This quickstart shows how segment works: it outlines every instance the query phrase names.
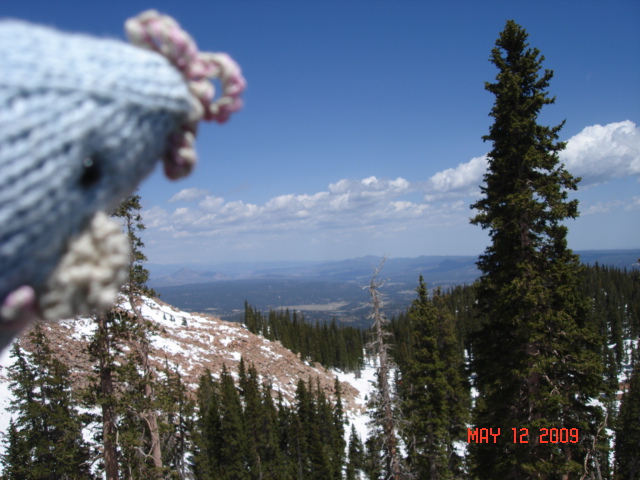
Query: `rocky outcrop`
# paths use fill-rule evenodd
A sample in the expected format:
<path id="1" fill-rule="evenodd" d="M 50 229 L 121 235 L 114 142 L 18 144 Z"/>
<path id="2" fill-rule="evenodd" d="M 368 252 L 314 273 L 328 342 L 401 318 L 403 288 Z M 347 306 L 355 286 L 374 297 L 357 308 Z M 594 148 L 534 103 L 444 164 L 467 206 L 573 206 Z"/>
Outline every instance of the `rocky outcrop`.
<path id="1" fill-rule="evenodd" d="M 295 354 L 281 345 L 278 341 L 273 342 L 250 332 L 240 324 L 223 321 L 210 315 L 186 313 L 156 299 L 143 298 L 138 307 L 142 315 L 157 326 L 157 331 L 152 337 L 152 361 L 160 370 L 167 364 L 174 370 L 178 370 L 192 393 L 197 389 L 199 376 L 208 368 L 216 378 L 225 366 L 235 376 L 239 362 L 242 357 L 247 367 L 254 364 L 261 381 L 271 383 L 275 395 L 279 390 L 286 401 L 293 402 L 298 379 L 316 381 L 331 399 L 334 395 L 335 375 L 320 365 L 304 362 Z M 93 369 L 87 351 L 89 339 L 95 329 L 94 319 L 88 318 L 78 318 L 45 324 L 47 335 L 56 354 L 71 368 L 73 381 L 79 386 L 86 384 L 87 377 Z M 363 408 L 354 401 L 359 392 L 351 384 L 343 382 L 341 386 L 343 401 L 346 409 L 355 413 Z M 20 341 L 24 348 L 30 349 L 24 334 Z M 123 309 L 131 309 L 127 303 L 123 303 Z"/>

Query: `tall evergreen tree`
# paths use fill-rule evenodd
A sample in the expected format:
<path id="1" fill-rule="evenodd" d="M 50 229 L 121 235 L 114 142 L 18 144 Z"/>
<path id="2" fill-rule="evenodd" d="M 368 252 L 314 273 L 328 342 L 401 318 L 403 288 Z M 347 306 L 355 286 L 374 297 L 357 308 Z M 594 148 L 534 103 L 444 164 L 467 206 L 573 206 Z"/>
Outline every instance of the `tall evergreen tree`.
<path id="1" fill-rule="evenodd" d="M 98 314 L 95 320 L 97 325 L 94 333 L 87 348 L 90 357 L 94 362 L 94 372 L 89 378 L 89 386 L 83 395 L 88 407 L 97 406 L 100 410 L 99 418 L 102 427 L 96 440 L 102 444 L 102 466 L 107 480 L 119 480 L 119 470 L 116 437 L 117 433 L 118 417 L 116 408 L 118 404 L 116 384 L 118 365 L 116 359 L 122 352 L 122 339 L 127 336 L 129 328 L 127 322 L 131 317 L 127 315 L 121 316 L 114 311 Z"/>
<path id="2" fill-rule="evenodd" d="M 318 426 L 315 420 L 315 408 L 311 383 L 307 386 L 303 380 L 299 378 L 295 394 L 296 398 L 292 427 L 294 430 L 293 435 L 295 439 L 294 448 L 294 452 L 297 459 L 299 473 L 297 478 L 301 479 L 309 479 L 314 467 L 322 467 L 325 463 L 323 460 L 322 438 L 320 434 Z M 294 432 L 299 428 L 301 432 Z"/>
<path id="3" fill-rule="evenodd" d="M 273 401 L 271 385 L 265 383 L 262 388 L 262 400 L 263 404 L 260 422 L 261 427 L 260 430 L 259 453 L 262 460 L 262 469 L 264 473 L 264 478 L 269 478 L 275 480 L 284 480 L 288 478 L 286 470 L 286 461 L 281 449 L 281 445 L 279 440 L 278 423 L 279 425 L 278 411 Z"/>
<path id="4" fill-rule="evenodd" d="M 144 245 L 139 233 L 146 229 L 145 225 L 142 222 L 140 196 L 135 194 L 127 198 L 117 207 L 112 216 L 121 219 L 125 232 L 129 239 L 129 243 L 131 252 L 129 268 L 129 277 L 125 288 L 128 292 L 124 293 L 135 293 L 137 296 L 144 295 L 152 297 L 156 297 L 157 293 L 146 286 L 149 276 L 149 272 L 142 264 L 148 260 L 142 249 Z"/>
<path id="5" fill-rule="evenodd" d="M 244 480 L 249 478 L 249 472 L 245 469 L 246 462 L 247 440 L 243 420 L 243 410 L 239 395 L 230 372 L 223 366 L 220 382 L 220 439 L 221 443 L 219 449 L 220 455 L 219 470 L 220 474 L 216 478 L 223 480 Z"/>
<path id="6" fill-rule="evenodd" d="M 263 428 L 263 407 L 257 372 L 254 365 L 249 366 L 248 372 L 245 372 L 244 361 L 241 357 L 239 368 L 239 383 L 242 399 L 244 404 L 243 415 L 244 428 L 246 433 L 245 454 L 248 461 L 248 468 L 251 472 L 251 478 L 259 479 L 264 477 L 264 463 L 270 460 L 263 455 L 263 435 L 265 432 Z"/>
<path id="7" fill-rule="evenodd" d="M 221 433 L 219 384 L 214 381 L 210 372 L 207 368 L 199 380 L 199 387 L 197 393 L 198 415 L 195 428 L 193 454 L 190 460 L 190 466 L 197 480 L 207 480 L 215 477 L 219 468 L 220 456 Z"/>
<path id="8" fill-rule="evenodd" d="M 144 245 L 138 234 L 145 228 L 140 215 L 140 196 L 132 195 L 121 203 L 112 215 L 122 220 L 124 229 L 129 239 L 131 254 L 128 279 L 120 293 L 130 302 L 130 312 L 117 304 L 108 312 L 99 314 L 96 318 L 97 328 L 88 347 L 90 356 L 95 362 L 95 373 L 86 396 L 88 402 L 101 408 L 103 467 L 108 480 L 114 480 L 123 475 L 153 478 L 160 478 L 163 470 L 160 431 L 157 416 L 158 399 L 155 393 L 156 374 L 149 361 L 150 353 L 150 336 L 154 326 L 140 315 L 139 304 L 143 295 L 152 296 L 156 293 L 145 286 L 149 274 L 142 264 L 147 259 L 141 250 Z"/>
<path id="9" fill-rule="evenodd" d="M 540 71 L 543 58 L 537 49 L 528 48 L 526 31 L 513 21 L 508 21 L 492 52 L 491 61 L 499 70 L 495 83 L 486 83 L 486 89 L 495 95 L 495 103 L 491 112 L 494 122 L 484 139 L 493 143 L 481 199 L 471 206 L 479 211 L 471 222 L 489 230 L 491 244 L 477 262 L 482 274 L 478 286 L 478 302 L 484 322 L 472 345 L 473 363 L 479 395 L 475 407 L 476 427 L 500 429 L 509 436 L 513 428 L 519 434 L 528 428 L 528 444 L 505 441 L 476 445 L 472 450 L 476 476 L 481 479 L 566 479 L 583 473 L 583 465 L 588 457 L 587 470 L 598 459 L 588 451 L 602 424 L 602 409 L 589 403 L 604 390 L 598 339 L 586 321 L 586 303 L 578 290 L 579 258 L 566 246 L 567 227 L 561 222 L 578 216 L 577 201 L 567 201 L 567 190 L 576 190 L 578 181 L 559 163 L 558 154 L 566 145 L 557 139 L 562 125 L 548 127 L 537 124 L 537 118 L 543 106 L 555 103 L 545 92 L 554 73 L 549 70 Z M 578 429 L 582 441 L 578 443 L 544 443 L 543 429 Z"/>
<path id="10" fill-rule="evenodd" d="M 177 366 L 174 370 L 170 368 L 169 363 L 165 358 L 164 379 L 158 386 L 159 392 L 157 406 L 161 415 L 160 432 L 163 460 L 165 468 L 165 477 L 170 471 L 170 478 L 186 479 L 188 475 L 188 465 L 185 457 L 193 448 L 192 434 L 194 427 L 195 404 L 191 398 Z"/>
<path id="11" fill-rule="evenodd" d="M 619 415 L 617 421 L 615 444 L 615 454 L 616 464 L 615 468 L 617 480 L 631 480 L 640 477 L 640 362 L 636 362 L 630 381 L 629 388 L 625 393 L 621 402 Z"/>
<path id="12" fill-rule="evenodd" d="M 403 430 L 403 436 L 408 449 L 409 462 L 413 471 L 422 479 L 442 479 L 457 478 L 462 472 L 462 461 L 453 444 L 466 438 L 470 396 L 465 377 L 463 354 L 458 341 L 453 317 L 449 312 L 439 291 L 435 292 L 432 301 L 428 298 L 426 285 L 421 275 L 419 281 L 418 298 L 414 300 L 407 314 L 413 334 L 412 355 L 400 364 L 402 409 L 406 426 Z"/>
<path id="13" fill-rule="evenodd" d="M 331 463 L 334 470 L 334 478 L 338 479 L 341 478 L 342 467 L 345 462 L 345 450 L 346 446 L 344 425 L 345 421 L 344 409 L 342 401 L 342 388 L 339 380 L 336 376 L 334 383 L 335 403 L 333 407 L 332 431 L 331 440 L 333 453 L 332 454 Z"/>
<path id="14" fill-rule="evenodd" d="M 346 469 L 346 480 L 359 480 L 364 467 L 364 447 L 354 425 L 352 425 L 349 439 L 348 456 L 348 461 Z"/>
<path id="15" fill-rule="evenodd" d="M 6 448 L 5 452 L 0 459 L 0 463 L 3 467 L 3 474 L 0 478 L 4 479 L 19 480 L 30 480 L 31 463 L 30 446 L 26 437 L 26 431 L 19 432 L 12 418 L 5 439 L 5 444 Z"/>
<path id="16" fill-rule="evenodd" d="M 4 467 L 4 474 L 9 478 L 37 480 L 37 479 L 94 478 L 90 472 L 89 449 L 82 436 L 83 423 L 77 409 L 77 400 L 72 393 L 68 367 L 55 358 L 41 324 L 37 323 L 27 337 L 30 346 L 31 354 L 24 351 L 15 343 L 11 354 L 15 359 L 15 363 L 9 370 L 10 385 L 15 397 L 9 410 L 15 414 L 15 422 L 10 425 L 7 450 L 1 461 Z"/>
<path id="17" fill-rule="evenodd" d="M 380 453 L 383 449 L 381 436 L 373 434 L 368 437 L 365 443 L 365 449 L 363 465 L 363 470 L 368 480 L 374 480 L 387 479 L 390 477 L 384 473 L 382 463 L 380 459 Z"/>

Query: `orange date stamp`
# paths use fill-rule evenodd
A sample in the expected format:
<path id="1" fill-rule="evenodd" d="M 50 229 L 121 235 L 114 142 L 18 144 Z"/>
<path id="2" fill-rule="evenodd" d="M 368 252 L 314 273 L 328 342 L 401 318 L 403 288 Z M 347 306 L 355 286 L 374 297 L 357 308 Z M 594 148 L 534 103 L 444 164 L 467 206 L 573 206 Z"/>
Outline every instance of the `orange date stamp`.
<path id="1" fill-rule="evenodd" d="M 538 435 L 538 443 L 579 443 L 579 432 L 577 428 L 540 428 L 538 432 L 534 432 L 533 435 Z M 476 428 L 474 429 L 468 428 L 467 443 L 497 443 L 501 435 L 501 428 Z M 524 444 L 529 443 L 532 438 L 528 428 L 511 428 L 511 435 L 508 435 L 512 443 L 520 443 Z"/>

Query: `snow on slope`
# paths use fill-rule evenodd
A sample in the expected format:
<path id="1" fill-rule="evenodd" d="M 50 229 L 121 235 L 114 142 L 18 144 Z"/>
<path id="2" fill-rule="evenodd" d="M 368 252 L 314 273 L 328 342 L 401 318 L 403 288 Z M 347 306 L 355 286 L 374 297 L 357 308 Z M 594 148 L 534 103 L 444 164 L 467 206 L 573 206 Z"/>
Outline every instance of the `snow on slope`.
<path id="1" fill-rule="evenodd" d="M 0 433 L 7 432 L 11 416 L 7 410 L 13 397 L 9 388 L 9 382 L 6 376 L 7 372 L 6 368 L 13 363 L 10 357 L 10 348 L 5 349 L 7 350 L 0 352 Z M 4 452 L 4 446 L 2 442 L 0 442 L 0 454 Z"/>
<path id="2" fill-rule="evenodd" d="M 240 324 L 225 322 L 210 316 L 181 311 L 159 300 L 144 298 L 139 307 L 144 317 L 154 322 L 161 329 L 152 339 L 155 363 L 161 367 L 167 359 L 171 366 L 179 370 L 188 386 L 195 391 L 198 379 L 207 367 L 218 377 L 224 363 L 234 375 L 241 357 L 249 364 L 254 363 L 261 379 L 272 382 L 274 390 L 280 390 L 287 401 L 292 401 L 298 379 L 319 378 L 322 386 L 332 395 L 334 377 L 338 377 L 342 385 L 346 414 L 345 436 L 347 441 L 353 424 L 362 441 L 367 439 L 369 417 L 366 412 L 366 403 L 374 389 L 376 367 L 371 364 L 366 365 L 358 379 L 354 373 L 330 372 L 318 365 L 313 366 L 303 362 L 278 342 L 272 342 L 250 333 Z M 89 318 L 77 318 L 54 323 L 46 326 L 54 349 L 74 370 L 73 378 L 81 382 L 84 376 L 79 372 L 88 370 L 88 359 L 82 350 L 82 346 L 95 330 L 95 322 Z M 7 409 L 12 398 L 7 377 L 7 367 L 13 363 L 8 348 L 0 354 L 0 434 L 6 432 L 11 417 Z M 619 377 L 621 389 L 618 393 L 618 400 L 627 385 L 630 368 L 630 364 L 625 364 Z M 626 358 L 630 358 L 632 351 L 640 351 L 640 340 L 626 340 L 625 345 Z M 0 454 L 4 452 L 4 445 L 0 440 Z M 130 309 L 130 304 L 123 302 L 122 307 Z"/>
<path id="3" fill-rule="evenodd" d="M 353 386 L 358 392 L 354 399 L 354 403 L 361 408 L 347 410 L 345 417 L 348 423 L 345 427 L 345 435 L 348 442 L 351 429 L 351 425 L 355 426 L 356 431 L 363 443 L 367 440 L 369 429 L 368 423 L 370 418 L 366 410 L 366 405 L 368 400 L 371 396 L 375 389 L 375 385 L 377 368 L 372 364 L 368 363 L 360 373 L 360 378 L 357 378 L 356 373 L 351 373 L 335 372 L 341 383 L 347 383 Z"/>
<path id="4" fill-rule="evenodd" d="M 240 359 L 244 359 L 247 366 L 254 364 L 261 381 L 271 383 L 274 391 L 281 391 L 286 402 L 294 401 L 297 383 L 300 379 L 318 381 L 328 395 L 333 398 L 335 374 L 319 365 L 301 361 L 298 356 L 282 346 L 278 341 L 273 342 L 251 333 L 241 324 L 225 322 L 211 316 L 181 311 L 159 300 L 144 298 L 137 307 L 145 318 L 157 325 L 158 331 L 151 339 L 152 349 L 151 362 L 161 369 L 167 362 L 173 370 L 179 370 L 186 385 L 194 392 L 198 384 L 198 379 L 207 367 L 217 378 L 224 364 L 235 377 Z M 86 343 L 95 330 L 97 324 L 90 318 L 75 318 L 44 325 L 53 350 L 71 369 L 71 380 L 79 385 L 86 383 L 86 374 L 91 368 L 91 362 L 85 350 Z M 9 358 L 10 348 L 0 355 L 0 433 L 6 432 L 11 418 L 7 408 L 11 400 L 6 368 L 14 362 Z M 343 400 L 347 413 L 355 418 L 363 411 L 363 400 L 358 398 L 360 391 L 349 383 L 342 383 Z M 120 307 L 130 310 L 131 306 L 124 300 Z M 29 348 L 24 339 L 20 342 L 23 347 Z M 0 440 L 0 454 L 4 448 Z"/>

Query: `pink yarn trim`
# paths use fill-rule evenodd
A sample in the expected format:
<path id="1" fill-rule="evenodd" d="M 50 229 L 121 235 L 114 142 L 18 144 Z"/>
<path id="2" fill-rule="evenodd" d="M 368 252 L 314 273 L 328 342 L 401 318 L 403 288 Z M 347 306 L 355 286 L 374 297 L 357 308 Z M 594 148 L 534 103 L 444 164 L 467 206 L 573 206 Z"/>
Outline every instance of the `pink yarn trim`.
<path id="1" fill-rule="evenodd" d="M 13 291 L 5 298 L 3 303 L 0 307 L 0 331 L 11 331 L 18 332 L 31 322 L 39 317 L 35 292 L 32 287 L 24 285 Z"/>
<path id="2" fill-rule="evenodd" d="M 237 63 L 225 53 L 217 53 L 199 52 L 195 42 L 188 33 L 184 31 L 174 19 L 153 10 L 148 10 L 126 21 L 125 28 L 128 38 L 132 44 L 155 51 L 163 55 L 177 68 L 181 71 L 194 98 L 194 110 L 187 124 L 183 125 L 182 131 L 170 138 L 168 155 L 165 159 L 165 172 L 169 178 L 177 178 L 189 174 L 197 159 L 194 147 L 194 140 L 197 129 L 197 124 L 201 119 L 223 123 L 227 121 L 232 114 L 242 108 L 242 101 L 240 97 L 246 87 L 246 82 Z M 210 79 L 219 79 L 222 87 L 221 95 L 214 101 L 215 89 Z"/>

